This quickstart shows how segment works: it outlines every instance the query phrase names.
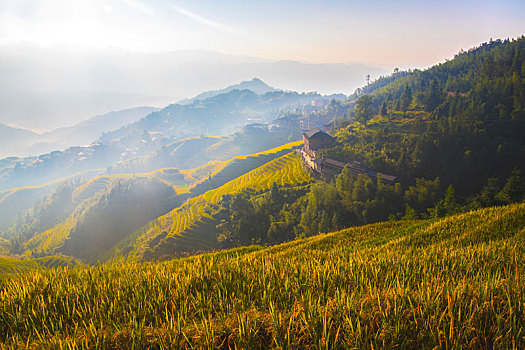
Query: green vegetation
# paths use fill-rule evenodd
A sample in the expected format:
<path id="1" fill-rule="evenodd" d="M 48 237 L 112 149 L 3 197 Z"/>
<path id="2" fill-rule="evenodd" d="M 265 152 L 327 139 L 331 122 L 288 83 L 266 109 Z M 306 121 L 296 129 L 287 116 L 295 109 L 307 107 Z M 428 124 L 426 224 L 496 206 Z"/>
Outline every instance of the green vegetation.
<path id="1" fill-rule="evenodd" d="M 19 188 L 0 192 L 0 231 L 5 230 L 16 218 L 17 214 L 25 211 L 31 208 L 39 198 L 43 197 L 51 191 L 52 187 L 40 187 L 38 188 Z"/>
<path id="2" fill-rule="evenodd" d="M 334 131 L 338 144 L 318 155 L 348 162 L 357 160 L 376 170 L 400 176 L 400 184 L 353 173 L 348 166 L 336 176 L 323 174 L 316 180 L 291 150 L 301 142 L 293 142 L 271 150 L 226 160 L 251 148 L 253 153 L 296 138 L 290 133 L 271 134 L 266 127 L 251 126 L 232 136 L 185 138 L 172 143 L 160 138 L 161 131 L 149 132 L 147 126 L 181 128 L 181 111 L 202 119 L 195 129 L 204 130 L 214 125 L 203 123 L 213 114 L 202 114 L 204 110 L 231 113 L 233 106 L 223 108 L 225 103 L 255 106 L 263 101 L 249 92 L 238 91 L 184 107 L 175 105 L 105 137 L 120 143 L 152 144 L 136 153 L 139 157 L 119 164 L 111 170 L 126 169 L 130 174 L 108 174 L 87 182 L 65 183 L 7 229 L 11 242 L 0 239 L 0 251 L 36 257 L 59 253 L 74 256 L 88 263 L 109 262 L 95 267 L 66 269 L 53 266 L 72 266 L 74 261 L 59 257 L 22 260 L 0 257 L 0 348 L 396 348 L 525 348 L 525 188 L 524 173 L 525 97 L 525 37 L 511 41 L 492 41 L 425 71 L 398 72 L 373 83 L 342 104 L 333 101 L 320 115 L 345 114 L 350 118 L 338 118 Z M 281 105 L 287 94 L 270 92 L 263 99 Z M 232 114 L 232 123 L 253 112 L 245 108 Z M 152 168 L 172 166 L 175 161 L 195 169 L 163 168 L 149 173 Z M 76 150 L 70 152 L 75 159 L 86 158 Z M 0 205 L 10 194 L 2 193 Z"/>
<path id="3" fill-rule="evenodd" d="M 0 238 L 0 256 L 5 255 L 7 255 L 9 252 L 10 245 L 10 241 L 1 237 Z"/>
<path id="4" fill-rule="evenodd" d="M 39 186 L 32 186 L 18 187 L 0 192 L 0 231 L 8 230 L 9 226 L 16 222 L 17 216 L 32 208 L 37 202 L 66 182 L 77 181 L 86 176 L 93 176 L 102 172 L 102 170 L 98 170 L 88 171 L 75 174 L 65 178 L 61 178 Z"/>
<path id="5" fill-rule="evenodd" d="M 394 74 L 380 79 L 363 90 L 367 95 L 353 97 L 358 98 L 355 109 L 348 111 L 356 120 L 339 121 L 336 133 L 339 145 L 325 152 L 324 156 L 346 162 L 358 160 L 379 171 L 399 176 L 404 182 L 413 185 L 418 178 L 431 179 L 439 178 L 442 192 L 452 185 L 463 204 L 467 204 L 467 198 L 478 194 L 490 178 L 496 178 L 500 187 L 514 169 L 525 172 L 525 149 L 523 141 L 525 129 L 525 37 L 510 41 L 491 41 L 469 51 L 460 53 L 454 59 L 422 71 L 418 70 Z"/>
<path id="6" fill-rule="evenodd" d="M 200 182 L 191 188 L 191 194 L 198 195 L 203 193 L 208 190 L 217 188 L 234 179 L 245 174 L 250 171 L 272 160 L 292 151 L 293 148 L 301 145 L 303 141 L 297 141 L 284 144 L 275 148 L 248 155 L 237 156 L 227 161 L 219 162 L 213 162 L 207 166 L 198 168 L 189 172 L 188 176 L 194 175 L 200 178 Z M 208 171 L 206 178 L 202 176 L 204 171 Z"/>
<path id="7" fill-rule="evenodd" d="M 0 341 L 3 348 L 58 348 L 77 347 L 100 348 L 205 348 L 218 347 L 261 348 L 464 348 L 524 348 L 525 298 L 525 203 L 509 206 L 484 209 L 442 219 L 390 222 L 358 227 L 266 248 L 254 246 L 159 263 L 105 265 L 84 269 L 34 271 L 0 279 Z"/>

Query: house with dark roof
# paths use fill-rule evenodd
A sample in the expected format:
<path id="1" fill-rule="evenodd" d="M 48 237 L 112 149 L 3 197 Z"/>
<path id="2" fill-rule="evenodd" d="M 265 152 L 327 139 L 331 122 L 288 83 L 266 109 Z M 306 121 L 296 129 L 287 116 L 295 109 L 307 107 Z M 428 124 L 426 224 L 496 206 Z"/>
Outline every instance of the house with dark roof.
<path id="1" fill-rule="evenodd" d="M 335 142 L 335 138 L 323 131 L 316 127 L 304 133 L 303 132 L 304 150 L 310 154 L 314 154 L 314 152 L 327 148 L 332 147 Z"/>
<path id="2" fill-rule="evenodd" d="M 381 173 L 367 167 L 359 161 L 353 161 L 349 163 L 344 163 L 330 158 L 322 159 L 316 156 L 315 152 L 333 146 L 336 139 L 317 127 L 303 133 L 303 137 L 304 145 L 302 151 L 300 151 L 302 158 L 306 165 L 318 173 L 334 176 L 339 175 L 346 166 L 352 175 L 365 175 L 373 179 L 381 178 L 383 180 L 389 183 L 393 183 L 399 181 L 396 176 Z"/>

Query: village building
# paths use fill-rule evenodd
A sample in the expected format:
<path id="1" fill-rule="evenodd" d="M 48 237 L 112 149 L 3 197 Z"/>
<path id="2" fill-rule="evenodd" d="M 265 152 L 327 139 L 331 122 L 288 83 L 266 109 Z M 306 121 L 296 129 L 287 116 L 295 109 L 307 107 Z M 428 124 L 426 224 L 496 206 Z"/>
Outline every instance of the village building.
<path id="1" fill-rule="evenodd" d="M 300 152 L 303 160 L 306 165 L 315 171 L 321 174 L 333 176 L 339 175 L 346 166 L 349 169 L 350 173 L 356 175 L 365 175 L 373 179 L 380 178 L 386 182 L 393 183 L 398 181 L 397 177 L 392 175 L 384 174 L 368 168 L 360 162 L 354 161 L 347 163 L 340 162 L 333 159 L 319 159 L 316 154 L 317 151 L 331 147 L 335 144 L 335 138 L 318 128 L 313 129 L 303 133 L 304 146 Z"/>
<path id="2" fill-rule="evenodd" d="M 332 147 L 335 143 L 335 138 L 323 131 L 316 127 L 304 133 L 303 132 L 304 149 L 306 152 L 315 157 L 315 152 L 327 148 Z"/>

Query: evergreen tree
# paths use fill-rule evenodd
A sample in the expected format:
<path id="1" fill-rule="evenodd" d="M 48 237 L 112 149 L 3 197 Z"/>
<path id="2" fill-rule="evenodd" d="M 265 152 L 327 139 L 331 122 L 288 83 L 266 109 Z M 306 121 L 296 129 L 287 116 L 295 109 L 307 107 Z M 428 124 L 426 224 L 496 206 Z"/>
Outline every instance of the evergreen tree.
<path id="1" fill-rule="evenodd" d="M 372 99 L 369 95 L 365 95 L 361 97 L 360 97 L 356 104 L 354 111 L 355 115 L 355 119 L 360 122 L 366 126 L 367 122 L 371 119 L 373 115 L 372 104 Z"/>
<path id="2" fill-rule="evenodd" d="M 401 106 L 404 113 L 406 113 L 412 102 L 412 92 L 411 88 L 407 85 L 405 85 L 405 88 L 402 95 L 401 96 Z"/>
<path id="3" fill-rule="evenodd" d="M 383 117 L 387 116 L 388 112 L 387 108 L 386 101 L 383 101 L 381 108 L 381 114 Z"/>
<path id="4" fill-rule="evenodd" d="M 497 198 L 506 204 L 518 202 L 522 201 L 525 197 L 525 189 L 524 182 L 520 175 L 520 170 L 515 169 L 507 179 L 506 183 L 502 190 L 498 193 Z"/>

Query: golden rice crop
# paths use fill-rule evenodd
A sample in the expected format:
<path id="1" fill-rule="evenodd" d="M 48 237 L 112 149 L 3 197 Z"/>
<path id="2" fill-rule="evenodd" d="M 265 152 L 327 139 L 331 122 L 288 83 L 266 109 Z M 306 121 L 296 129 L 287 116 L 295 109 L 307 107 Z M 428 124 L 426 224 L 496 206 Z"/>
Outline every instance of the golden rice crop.
<path id="1" fill-rule="evenodd" d="M 104 265 L 89 268 L 54 269 L 0 277 L 0 348 L 14 348 L 164 348 L 380 348 L 523 348 L 525 344 L 525 203 L 511 206 L 485 209 L 439 220 L 385 222 L 294 241 L 269 248 L 253 246 L 159 263 Z"/>

